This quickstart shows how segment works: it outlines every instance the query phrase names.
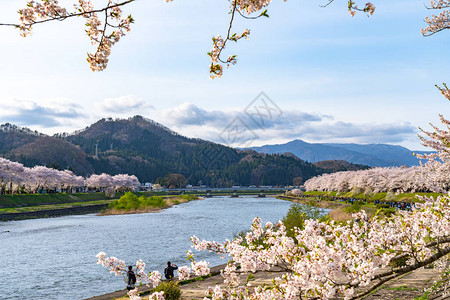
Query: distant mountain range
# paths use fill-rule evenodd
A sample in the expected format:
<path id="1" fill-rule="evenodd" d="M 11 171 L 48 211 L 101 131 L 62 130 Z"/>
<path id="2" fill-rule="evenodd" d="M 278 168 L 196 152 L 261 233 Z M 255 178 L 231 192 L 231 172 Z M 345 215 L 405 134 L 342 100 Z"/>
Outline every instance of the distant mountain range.
<path id="1" fill-rule="evenodd" d="M 357 169 L 365 167 L 337 161 L 318 165 L 306 162 L 291 154 L 267 154 L 249 150 L 239 150 L 199 139 L 193 139 L 182 136 L 160 124 L 139 116 L 126 119 L 102 119 L 84 129 L 70 134 L 64 133 L 51 136 L 10 124 L 0 125 L 0 156 L 22 163 L 26 166 L 45 165 L 56 168 L 73 170 L 76 174 L 85 176 L 91 174 L 108 173 L 113 175 L 123 173 L 136 175 L 141 182 L 153 182 L 169 173 L 183 174 L 187 179 L 187 183 L 222 187 L 236 185 L 292 185 L 294 178 L 305 180 L 322 173 L 338 170 Z"/>
<path id="2" fill-rule="evenodd" d="M 257 147 L 250 148 L 261 153 L 276 154 L 287 153 L 291 153 L 301 159 L 310 162 L 315 162 L 327 160 L 341 160 L 360 165 L 387 167 L 392 166 L 406 166 L 419 165 L 419 159 L 413 156 L 413 151 L 401 146 L 384 144 L 366 144 L 314 143 L 308 143 L 298 139 L 284 144 L 268 145 Z M 414 151 L 414 153 L 431 153 L 422 151 Z"/>

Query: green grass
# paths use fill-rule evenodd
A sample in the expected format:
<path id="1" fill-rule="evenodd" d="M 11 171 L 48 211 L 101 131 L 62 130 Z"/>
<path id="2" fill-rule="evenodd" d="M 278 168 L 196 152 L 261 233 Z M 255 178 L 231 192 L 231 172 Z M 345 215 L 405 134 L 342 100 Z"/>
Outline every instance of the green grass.
<path id="1" fill-rule="evenodd" d="M 427 300 L 429 299 L 428 294 L 429 296 L 430 292 L 425 292 L 422 296 L 418 297 L 415 297 L 414 300 Z"/>
<path id="2" fill-rule="evenodd" d="M 113 199 L 106 197 L 104 193 L 96 192 L 90 193 L 79 193 L 69 194 L 65 193 L 45 194 L 24 194 L 4 195 L 0 195 L 0 208 L 15 208 L 32 206 L 53 205 L 72 203 L 92 202 L 94 201 L 119 199 L 125 193 L 116 193 Z M 135 195 L 141 196 L 164 195 L 164 193 L 150 192 L 134 192 Z"/>
<path id="3" fill-rule="evenodd" d="M 74 194 L 58 193 L 55 194 L 32 194 L 10 195 L 0 195 L 0 207 L 7 208 L 22 207 L 26 206 L 47 205 L 52 204 L 70 203 L 88 201 L 106 200 L 104 193 L 80 193 Z M 115 196 L 120 197 L 123 193 L 119 194 L 119 193 Z"/>
<path id="4" fill-rule="evenodd" d="M 398 291 L 418 291 L 418 289 L 416 288 L 412 288 L 405 285 L 401 286 L 395 287 L 387 287 L 386 289 Z"/>
<path id="5" fill-rule="evenodd" d="M 110 199 L 108 200 L 100 200 L 85 202 L 81 202 L 63 203 L 59 204 L 41 205 L 29 206 L 25 207 L 7 208 L 1 208 L 0 210 L 0 214 L 7 213 L 19 213 L 24 212 L 41 211 L 45 210 L 58 209 L 76 207 L 92 205 L 103 204 L 107 204 L 113 201 L 115 201 Z"/>
<path id="6" fill-rule="evenodd" d="M 190 201 L 194 200 L 198 200 L 200 198 L 196 195 L 190 194 L 185 194 L 183 195 L 177 196 L 177 198 L 185 199 L 186 200 Z"/>

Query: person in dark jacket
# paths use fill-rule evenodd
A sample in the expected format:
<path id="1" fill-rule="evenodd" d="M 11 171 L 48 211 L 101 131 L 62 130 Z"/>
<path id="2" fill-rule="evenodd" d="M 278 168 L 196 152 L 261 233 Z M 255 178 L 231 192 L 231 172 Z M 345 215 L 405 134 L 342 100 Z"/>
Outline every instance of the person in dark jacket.
<path id="1" fill-rule="evenodd" d="M 128 267 L 127 276 L 127 288 L 129 291 L 135 289 L 136 277 L 136 276 L 133 270 L 132 266 L 130 266 Z"/>
<path id="2" fill-rule="evenodd" d="M 167 266 L 164 270 L 164 274 L 166 279 L 171 280 L 174 276 L 174 270 L 176 270 L 179 268 L 174 264 L 172 265 L 170 261 L 167 262 Z"/>

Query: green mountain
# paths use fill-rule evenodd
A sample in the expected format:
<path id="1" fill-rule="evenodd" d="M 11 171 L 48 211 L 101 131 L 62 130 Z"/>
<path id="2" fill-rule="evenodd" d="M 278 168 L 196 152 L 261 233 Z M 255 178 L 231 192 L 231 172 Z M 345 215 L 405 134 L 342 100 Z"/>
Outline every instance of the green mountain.
<path id="1" fill-rule="evenodd" d="M 45 165 L 61 169 L 71 169 L 76 173 L 82 175 L 91 174 L 95 170 L 87 160 L 87 155 L 83 150 L 69 142 L 55 137 L 51 137 L 29 129 L 19 127 L 8 123 L 0 126 L 0 155 L 11 160 L 20 162 L 26 166 L 31 167 L 37 165 Z"/>
<path id="2" fill-rule="evenodd" d="M 102 119 L 84 129 L 71 134 L 56 134 L 53 138 L 28 129 L 8 124 L 0 128 L 0 155 L 21 162 L 28 166 L 39 164 L 73 169 L 75 173 L 85 176 L 94 173 L 104 173 L 115 174 L 124 173 L 136 175 L 141 182 L 154 182 L 159 178 L 171 173 L 183 174 L 187 179 L 187 183 L 221 187 L 236 185 L 292 185 L 294 178 L 305 180 L 329 170 L 308 163 L 290 154 L 267 154 L 249 150 L 240 150 L 203 140 L 184 137 L 157 123 L 139 116 L 126 119 Z"/>

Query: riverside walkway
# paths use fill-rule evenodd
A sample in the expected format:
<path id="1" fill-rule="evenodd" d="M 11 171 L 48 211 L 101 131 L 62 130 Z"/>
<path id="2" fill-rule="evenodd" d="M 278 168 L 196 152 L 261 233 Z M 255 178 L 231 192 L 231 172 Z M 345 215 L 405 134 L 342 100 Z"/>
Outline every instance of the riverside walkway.
<path id="1" fill-rule="evenodd" d="M 439 272 L 433 269 L 428 269 L 422 268 L 406 274 L 382 286 L 362 299 L 371 300 L 396 300 L 410 300 L 424 295 L 423 290 L 430 287 L 438 277 Z M 197 300 L 202 299 L 206 296 L 205 293 L 209 286 L 214 286 L 218 285 L 223 286 L 223 279 L 220 275 L 220 271 L 225 265 L 221 265 L 210 269 L 212 276 L 203 280 L 199 280 L 186 284 L 179 285 L 182 292 L 181 300 Z M 277 270 L 271 271 L 260 271 L 252 274 L 255 277 L 250 280 L 250 285 L 254 287 L 272 283 L 273 278 L 281 276 L 283 273 Z M 122 290 L 111 293 L 86 299 L 84 300 L 110 300 L 125 297 L 127 292 L 126 290 Z M 449 300 L 450 296 L 446 296 L 441 292 L 428 295 L 425 299 L 436 300 Z M 239 275 L 242 283 L 247 279 L 248 273 Z M 150 290 L 145 285 L 138 288 L 141 293 Z M 344 298 L 337 297 L 334 299 L 339 300 Z M 142 299 L 149 298 L 147 296 Z"/>

